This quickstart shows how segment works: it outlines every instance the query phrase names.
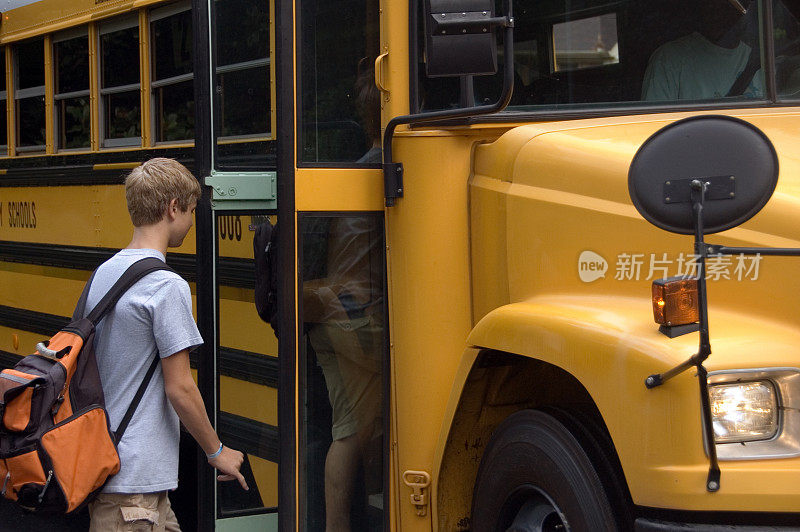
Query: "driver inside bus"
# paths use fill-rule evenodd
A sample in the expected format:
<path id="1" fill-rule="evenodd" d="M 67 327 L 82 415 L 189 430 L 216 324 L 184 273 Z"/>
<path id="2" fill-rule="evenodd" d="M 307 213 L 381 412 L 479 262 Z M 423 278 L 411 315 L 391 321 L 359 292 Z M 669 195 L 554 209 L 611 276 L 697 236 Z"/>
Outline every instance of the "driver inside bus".
<path id="1" fill-rule="evenodd" d="M 699 20 L 703 23 L 700 30 L 666 43 L 660 47 L 651 55 L 644 78 L 642 94 L 642 100 L 700 100 L 733 96 L 757 97 L 763 94 L 763 72 L 758 68 L 759 52 L 751 46 L 757 36 L 758 10 L 752 1 L 747 8 L 738 0 L 705 0 L 696 4 Z"/>

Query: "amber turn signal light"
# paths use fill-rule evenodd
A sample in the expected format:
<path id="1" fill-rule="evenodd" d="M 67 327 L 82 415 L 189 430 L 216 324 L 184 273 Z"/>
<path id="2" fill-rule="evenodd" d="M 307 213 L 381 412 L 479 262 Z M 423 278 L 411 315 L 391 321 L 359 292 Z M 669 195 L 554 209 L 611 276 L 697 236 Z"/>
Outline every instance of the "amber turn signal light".
<path id="1" fill-rule="evenodd" d="M 656 323 L 667 326 L 683 325 L 697 322 L 699 318 L 698 290 L 697 279 L 680 276 L 654 280 L 652 287 L 652 298 L 654 317 Z"/>

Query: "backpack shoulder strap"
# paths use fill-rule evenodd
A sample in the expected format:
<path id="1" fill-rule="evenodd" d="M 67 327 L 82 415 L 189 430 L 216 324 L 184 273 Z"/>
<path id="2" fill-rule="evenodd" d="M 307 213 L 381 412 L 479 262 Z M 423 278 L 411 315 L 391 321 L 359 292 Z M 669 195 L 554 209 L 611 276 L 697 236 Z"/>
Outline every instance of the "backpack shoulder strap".
<path id="1" fill-rule="evenodd" d="M 116 304 L 125 292 L 134 284 L 143 277 L 152 272 L 162 270 L 174 271 L 160 259 L 153 257 L 147 257 L 132 264 L 122 275 L 105 295 L 92 310 L 87 317 L 95 326 Z"/>
<path id="2" fill-rule="evenodd" d="M 72 317 L 73 322 L 78 320 L 84 317 L 86 302 L 90 288 L 92 282 L 97 270 L 95 269 L 86 283 L 77 303 L 74 311 Z"/>
<path id="3" fill-rule="evenodd" d="M 118 444 L 120 442 L 152 378 L 157 368 L 160 358 L 157 351 L 148 369 L 144 378 L 114 434 Z"/>

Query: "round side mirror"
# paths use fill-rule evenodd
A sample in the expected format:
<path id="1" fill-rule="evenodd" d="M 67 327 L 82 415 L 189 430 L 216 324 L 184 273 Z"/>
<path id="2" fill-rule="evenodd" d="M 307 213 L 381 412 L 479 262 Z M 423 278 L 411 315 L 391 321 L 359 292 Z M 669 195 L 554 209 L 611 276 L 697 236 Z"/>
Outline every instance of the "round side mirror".
<path id="1" fill-rule="evenodd" d="M 766 135 L 750 123 L 733 117 L 718 115 L 704 115 L 677 121 L 663 128 L 647 139 L 637 152 L 630 166 L 628 182 L 630 196 L 635 207 L 644 218 L 661 229 L 680 234 L 691 234 L 695 231 L 690 184 L 692 180 L 699 179 L 706 184 L 703 212 L 704 233 L 709 234 L 719 232 L 742 224 L 761 210 L 774 192 L 778 177 L 778 163 L 776 151 Z"/>

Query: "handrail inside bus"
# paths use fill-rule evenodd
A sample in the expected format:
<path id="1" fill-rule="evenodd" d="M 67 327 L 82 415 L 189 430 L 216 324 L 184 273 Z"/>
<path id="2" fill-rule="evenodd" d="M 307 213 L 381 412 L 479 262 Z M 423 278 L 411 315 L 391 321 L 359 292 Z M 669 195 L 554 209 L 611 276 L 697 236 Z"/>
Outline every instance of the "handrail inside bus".
<path id="1" fill-rule="evenodd" d="M 514 80 L 513 32 L 514 22 L 512 10 L 512 0 L 506 0 L 506 16 L 493 18 L 492 22 L 505 28 L 504 39 L 504 67 L 503 90 L 497 102 L 493 104 L 461 108 L 453 110 L 445 110 L 398 116 L 391 119 L 387 124 L 383 140 L 383 165 L 386 207 L 394 206 L 397 198 L 403 197 L 404 192 L 403 183 L 403 166 L 401 162 L 394 163 L 392 157 L 392 142 L 394 133 L 397 126 L 403 124 L 421 123 L 445 119 L 460 118 L 496 113 L 503 110 L 509 103 L 512 96 Z"/>

